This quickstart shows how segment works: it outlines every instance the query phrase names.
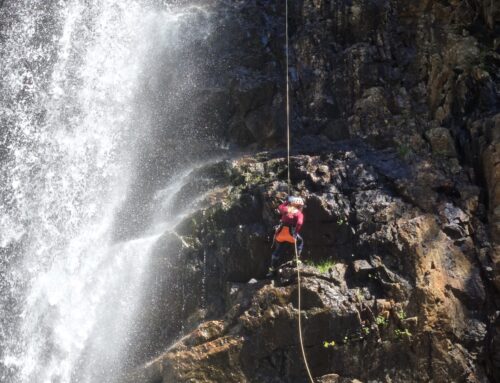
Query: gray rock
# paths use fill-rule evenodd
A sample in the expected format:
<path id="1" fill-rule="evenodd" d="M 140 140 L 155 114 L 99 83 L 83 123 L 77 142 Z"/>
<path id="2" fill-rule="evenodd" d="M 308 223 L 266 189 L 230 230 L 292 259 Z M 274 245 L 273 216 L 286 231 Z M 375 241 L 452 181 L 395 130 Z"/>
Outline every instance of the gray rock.
<path id="1" fill-rule="evenodd" d="M 455 145 L 448 129 L 441 127 L 428 130 L 425 134 L 431 145 L 433 153 L 439 155 L 450 157 L 455 157 L 456 155 Z"/>

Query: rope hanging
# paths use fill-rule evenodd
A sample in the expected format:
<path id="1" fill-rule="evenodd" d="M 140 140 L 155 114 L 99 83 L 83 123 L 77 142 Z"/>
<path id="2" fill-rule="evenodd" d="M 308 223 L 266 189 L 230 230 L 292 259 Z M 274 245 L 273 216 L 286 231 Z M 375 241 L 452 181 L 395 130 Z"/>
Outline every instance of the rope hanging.
<path id="1" fill-rule="evenodd" d="M 303 359 L 308 375 L 309 379 L 311 383 L 315 383 L 315 382 L 309 367 L 305 351 L 302 332 L 301 308 L 301 281 L 299 259 L 298 255 L 297 246 L 295 242 L 295 252 L 297 267 L 298 292 L 298 321 L 299 337 Z"/>
<path id="2" fill-rule="evenodd" d="M 290 111 L 289 88 L 289 52 L 288 29 L 288 0 L 285 0 L 286 7 L 285 24 L 286 32 L 285 30 L 286 40 L 286 45 L 285 43 L 286 51 L 286 113 L 287 135 L 287 176 L 288 194 L 289 196 L 291 191 L 290 164 Z"/>
<path id="3" fill-rule="evenodd" d="M 286 39 L 286 114 L 287 136 L 287 175 L 288 195 L 290 195 L 291 189 L 290 166 L 290 108 L 289 85 L 289 50 L 288 27 L 288 0 L 285 0 L 286 12 L 285 11 Z M 305 351 L 302 331 L 301 298 L 301 287 L 300 264 L 296 240 L 294 245 L 297 270 L 298 292 L 298 326 L 299 338 L 303 360 L 311 383 L 315 383 L 310 370 Z"/>

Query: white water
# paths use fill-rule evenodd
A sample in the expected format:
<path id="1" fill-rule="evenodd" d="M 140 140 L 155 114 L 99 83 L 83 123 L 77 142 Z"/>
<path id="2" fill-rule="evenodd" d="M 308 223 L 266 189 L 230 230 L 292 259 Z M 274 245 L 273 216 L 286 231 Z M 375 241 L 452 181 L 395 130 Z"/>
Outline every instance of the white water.
<path id="1" fill-rule="evenodd" d="M 0 381 L 7 383 L 33 383 L 106 382 L 115 377 L 127 346 L 129 329 L 139 297 L 150 250 L 166 225 L 179 217 L 164 215 L 146 236 L 117 243 L 113 240 L 116 213 L 125 201 L 135 170 L 133 166 L 141 149 L 138 145 L 149 133 L 150 117 L 144 109 L 143 89 L 156 80 L 150 73 L 159 73 L 158 59 L 169 56 L 169 65 L 180 65 L 175 59 L 176 51 L 189 41 L 189 29 L 200 9 L 172 9 L 138 0 L 62 0 L 56 1 L 6 0 L 0 11 L 2 53 L 0 57 L 0 121 L 2 130 L 0 140 L 0 251 Z M 182 176 L 177 183 L 165 186 L 171 193 L 181 189 Z M 172 94 L 163 89 L 164 97 L 178 98 L 180 87 Z"/>

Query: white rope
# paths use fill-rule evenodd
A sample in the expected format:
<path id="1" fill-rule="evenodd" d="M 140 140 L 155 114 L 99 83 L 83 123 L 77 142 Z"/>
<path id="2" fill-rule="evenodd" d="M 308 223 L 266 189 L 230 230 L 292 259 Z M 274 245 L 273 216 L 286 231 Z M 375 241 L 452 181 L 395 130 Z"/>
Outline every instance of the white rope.
<path id="1" fill-rule="evenodd" d="M 290 195 L 291 189 L 290 166 L 290 119 L 289 74 L 289 50 L 288 27 L 288 0 L 285 0 L 286 8 L 285 16 L 286 34 L 286 114 L 287 136 L 287 175 L 288 195 Z M 294 245 L 297 271 L 298 289 L 298 326 L 299 338 L 303 360 L 311 383 L 315 383 L 310 370 L 305 351 L 302 332 L 301 293 L 300 259 L 299 261 L 296 239 Z"/>
<path id="2" fill-rule="evenodd" d="M 285 16 L 286 20 L 285 22 L 286 28 L 286 89 L 286 113 L 287 135 L 287 171 L 288 191 L 288 195 L 290 195 L 290 187 L 291 183 L 290 172 L 290 111 L 289 88 L 289 52 L 288 29 L 288 0 L 285 0 L 286 8 Z"/>
<path id="3" fill-rule="evenodd" d="M 298 256 L 297 245 L 295 241 L 295 252 L 297 267 L 298 292 L 298 319 L 299 337 L 301 348 L 302 355 L 303 359 L 308 375 L 309 379 L 311 383 L 315 383 L 315 382 L 308 364 L 307 357 L 305 351 L 303 339 L 302 329 L 301 310 L 301 286 L 300 265 L 299 263 L 300 261 Z"/>

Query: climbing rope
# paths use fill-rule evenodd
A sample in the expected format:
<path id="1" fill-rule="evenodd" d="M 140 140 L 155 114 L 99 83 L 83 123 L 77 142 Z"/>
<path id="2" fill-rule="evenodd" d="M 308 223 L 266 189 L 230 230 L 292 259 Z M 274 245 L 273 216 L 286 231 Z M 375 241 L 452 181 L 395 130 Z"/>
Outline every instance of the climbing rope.
<path id="1" fill-rule="evenodd" d="M 289 88 L 289 50 L 288 27 L 288 0 L 285 0 L 285 5 L 286 9 L 285 13 L 286 37 L 286 111 L 287 139 L 287 175 L 288 195 L 290 195 L 291 189 L 290 166 L 290 111 Z M 299 338 L 303 360 L 311 383 L 315 383 L 314 379 L 312 376 L 307 359 L 303 340 L 302 327 L 301 298 L 301 287 L 300 264 L 296 241 L 295 239 L 294 246 L 297 271 L 298 289 L 298 326 Z"/>
<path id="2" fill-rule="evenodd" d="M 285 0 L 286 11 L 285 14 L 285 25 L 286 45 L 285 43 L 286 51 L 286 113 L 287 135 L 287 175 L 288 195 L 290 195 L 291 188 L 290 167 L 290 112 L 289 89 L 289 52 L 288 29 L 288 0 Z"/>
<path id="3" fill-rule="evenodd" d="M 308 375 L 310 382 L 313 383 L 315 382 L 309 367 L 305 350 L 304 346 L 302 330 L 301 309 L 301 286 L 300 265 L 299 263 L 300 261 L 298 256 L 297 245 L 295 241 L 295 252 L 297 267 L 298 292 L 298 321 L 299 337 L 301 348 L 301 350 L 304 362 Z"/>

